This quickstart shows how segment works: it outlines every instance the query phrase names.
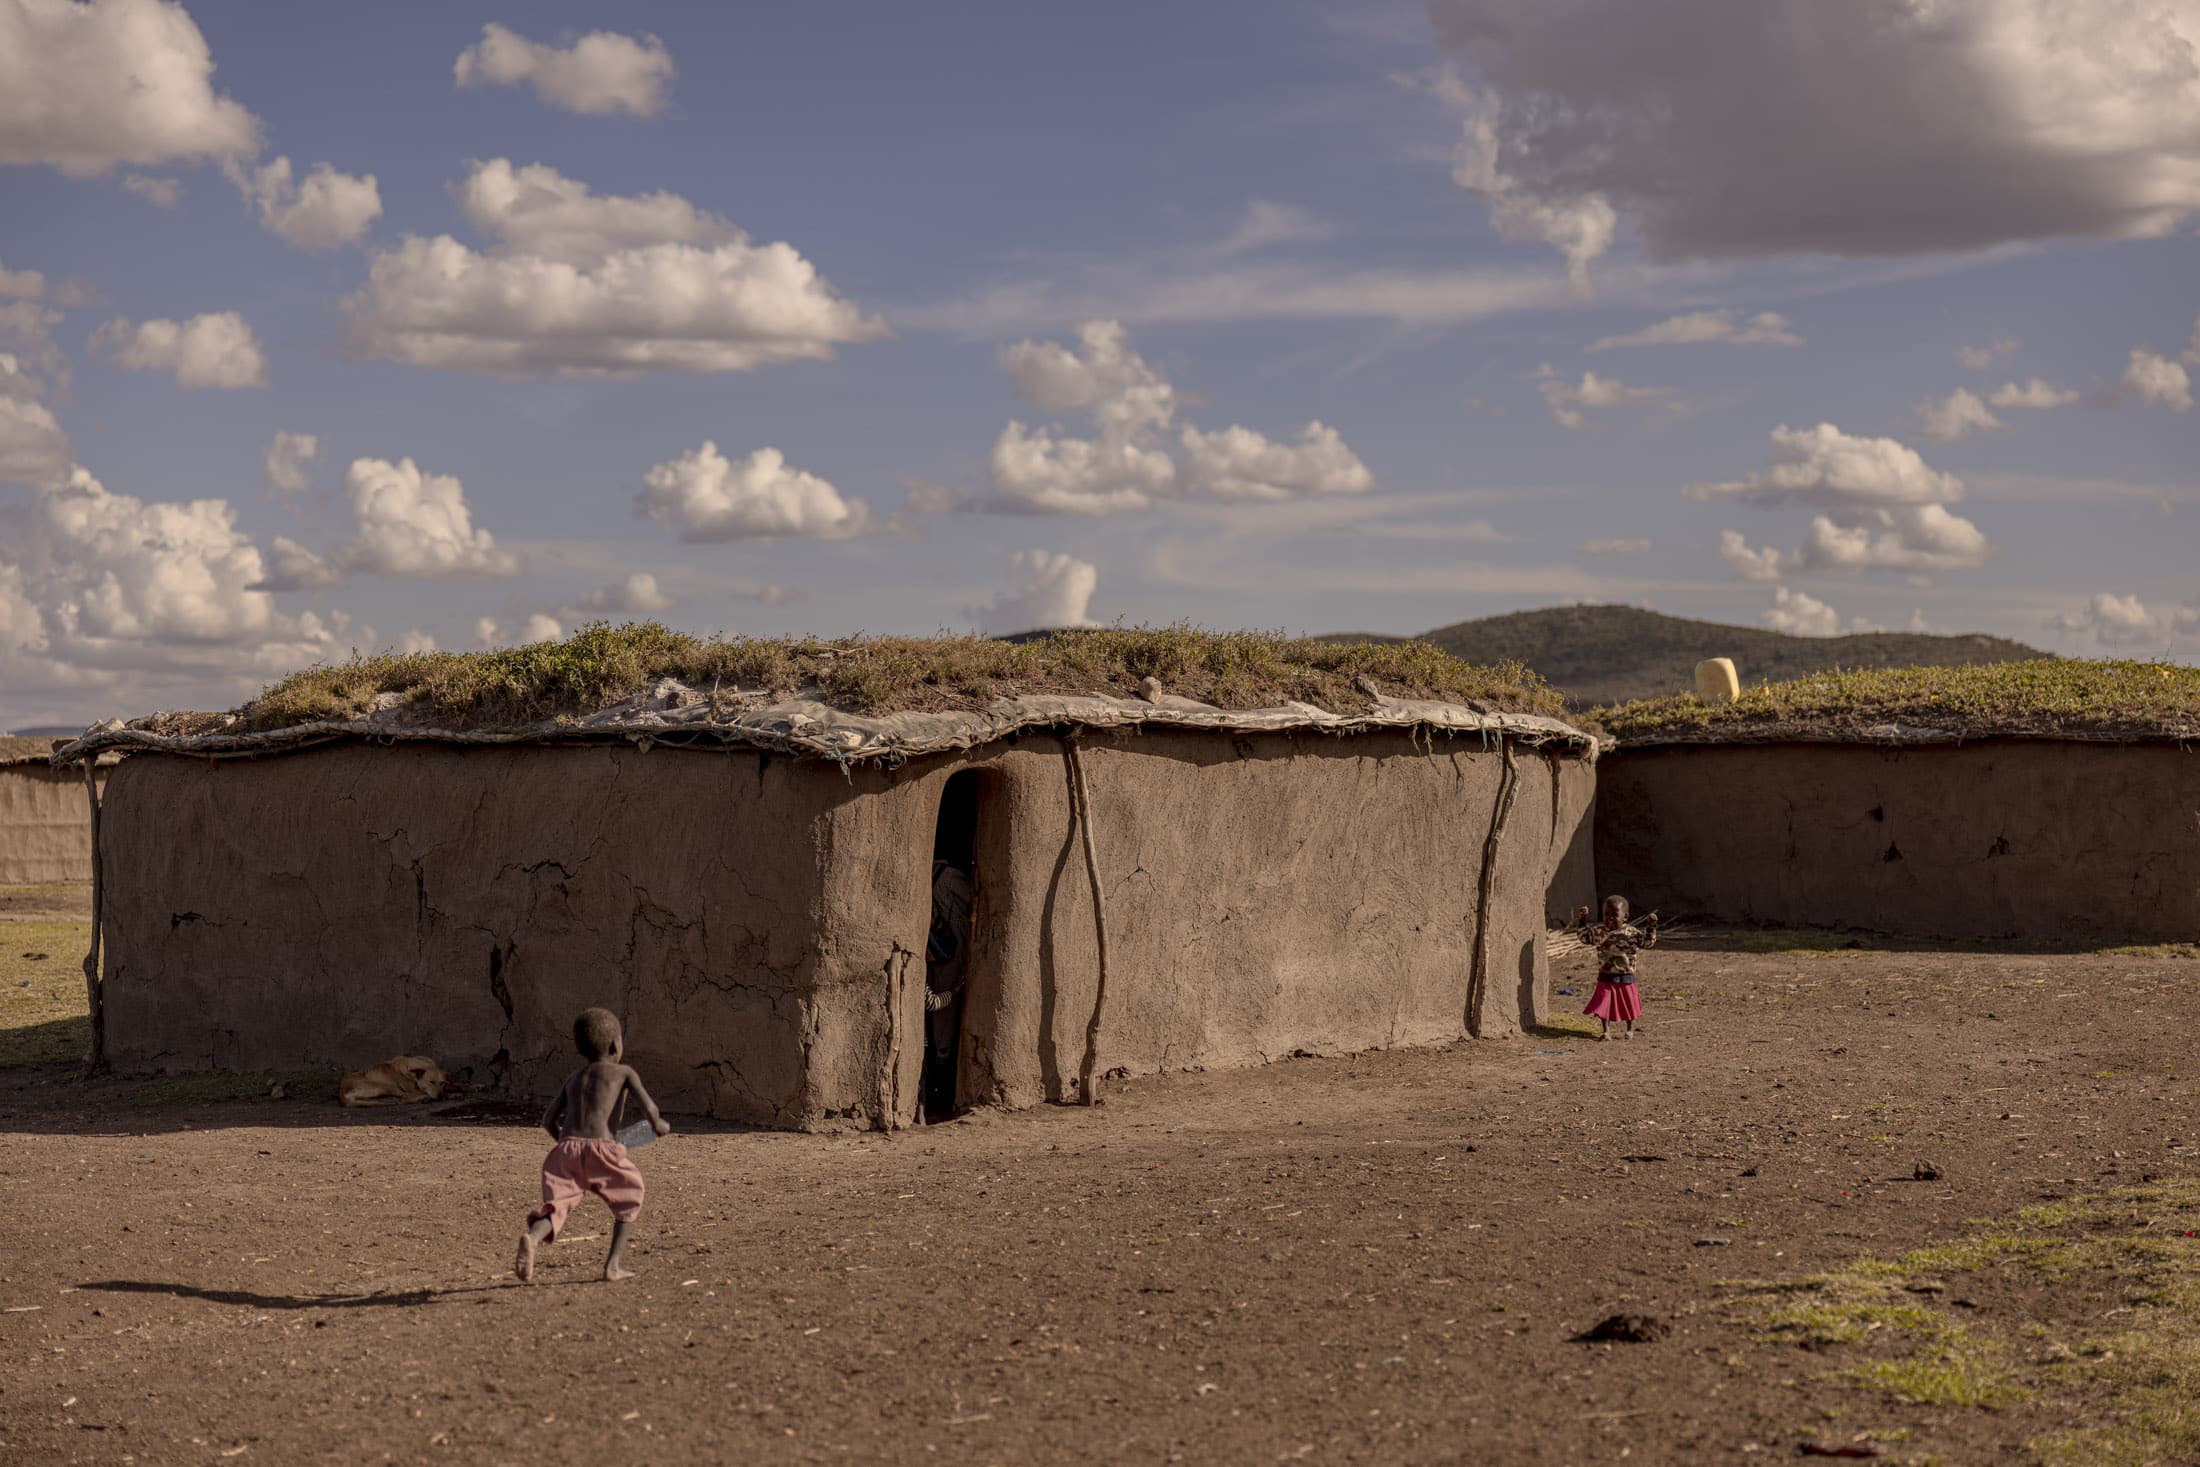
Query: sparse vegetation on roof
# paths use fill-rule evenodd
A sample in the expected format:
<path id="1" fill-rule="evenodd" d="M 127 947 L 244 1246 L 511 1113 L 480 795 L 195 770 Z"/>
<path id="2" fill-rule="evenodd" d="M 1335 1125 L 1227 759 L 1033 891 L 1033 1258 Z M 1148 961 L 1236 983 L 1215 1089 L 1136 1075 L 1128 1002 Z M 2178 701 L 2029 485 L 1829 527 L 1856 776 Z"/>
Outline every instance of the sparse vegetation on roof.
<path id="1" fill-rule="evenodd" d="M 699 638 L 653 623 L 585 625 L 564 640 L 477 653 L 384 654 L 306 670 L 277 682 L 243 711 L 255 731 L 363 717 L 384 694 L 395 694 L 417 720 L 448 728 L 508 727 L 596 713 L 673 676 L 694 687 L 809 695 L 848 712 L 979 709 L 1004 696 L 1081 693 L 1136 697 L 1143 679 L 1157 678 L 1167 693 L 1232 709 L 1273 707 L 1296 699 L 1340 714 L 1370 709 L 1374 702 L 1355 680 L 1365 676 L 1387 696 L 1438 700 L 1508 712 L 1564 716 L 1560 697 L 1520 664 L 1474 667 L 1425 644 L 1341 645 L 1249 632 L 1209 633 L 1182 626 L 1065 632 L 1017 643 L 978 637 L 815 639 Z"/>
<path id="2" fill-rule="evenodd" d="M 1593 721 L 1620 742 L 1765 741 L 1787 738 L 1870 737 L 1872 729 L 1895 725 L 1965 737 L 2062 737 L 2113 739 L 2200 738 L 2200 668 L 2166 663 L 2070 659 L 2045 659 L 1988 665 L 1839 670 L 1747 688 L 1730 704 L 1708 704 L 1691 695 L 1636 701 L 1594 711 Z"/>

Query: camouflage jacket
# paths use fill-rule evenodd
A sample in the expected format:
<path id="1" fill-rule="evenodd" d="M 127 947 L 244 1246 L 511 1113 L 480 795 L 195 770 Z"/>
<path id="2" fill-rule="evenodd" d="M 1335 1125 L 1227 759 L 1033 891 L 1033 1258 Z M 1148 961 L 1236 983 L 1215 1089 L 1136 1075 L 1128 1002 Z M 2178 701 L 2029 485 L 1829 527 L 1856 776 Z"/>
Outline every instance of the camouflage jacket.
<path id="1" fill-rule="evenodd" d="M 1582 930 L 1583 939 L 1598 952 L 1600 978 L 1629 981 L 1634 980 L 1639 951 L 1656 945 L 1658 933 L 1655 927 L 1623 923 L 1613 926 L 1595 922 Z"/>

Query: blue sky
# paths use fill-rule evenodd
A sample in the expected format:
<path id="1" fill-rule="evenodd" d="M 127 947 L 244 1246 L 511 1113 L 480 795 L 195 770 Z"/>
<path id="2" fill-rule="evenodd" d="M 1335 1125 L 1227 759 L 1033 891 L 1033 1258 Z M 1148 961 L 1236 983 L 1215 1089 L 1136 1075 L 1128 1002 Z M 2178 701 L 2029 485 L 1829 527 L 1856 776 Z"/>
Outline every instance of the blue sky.
<path id="1" fill-rule="evenodd" d="M 1408 632 L 1504 610 L 1594 599 L 1819 633 L 1863 625 L 1996 632 L 2069 653 L 2191 657 L 2200 647 L 2194 370 L 2200 302 L 2200 0 L 2105 0 L 2085 35 L 2059 35 L 2018 0 L 1965 0 L 1930 35 L 1898 0 L 1867 0 L 1806 45 L 1737 0 L 1437 0 L 1432 6 L 1277 4 L 342 7 L 144 0 L 0 3 L 1 96 L 0 353 L 12 353 L 18 469 L 0 489 L 0 727 L 235 702 L 289 664 L 397 644 L 466 648 L 629 607 L 701 632 L 899 632 L 1079 619 Z M 627 282 L 677 324 L 612 330 L 645 365 L 605 376 L 593 326 L 470 296 L 458 306 L 499 342 L 410 347 L 369 328 L 417 322 L 437 279 L 405 243 L 446 235 L 472 271 Z M 459 191 L 496 160 L 616 223 L 613 249 L 575 245 L 572 214 L 470 213 Z M 529 75 L 457 85 L 453 66 L 491 25 Z M 276 158 L 350 179 L 347 212 L 264 180 Z M 1731 339 L 1772 312 L 1763 340 L 1605 346 L 1679 317 Z M 272 488 L 263 458 L 278 431 L 315 436 L 301 489 Z M 749 250 L 779 241 L 822 276 L 790 287 Z M 1049 441 L 1019 474 L 994 452 L 1012 420 Z M 167 105 L 144 117 L 105 77 L 132 71 Z M 2143 76 L 2122 69 L 2136 39 L 2172 58 Z M 599 29 L 625 49 L 574 54 Z M 2045 396 L 1993 403 L 2037 377 Z"/>

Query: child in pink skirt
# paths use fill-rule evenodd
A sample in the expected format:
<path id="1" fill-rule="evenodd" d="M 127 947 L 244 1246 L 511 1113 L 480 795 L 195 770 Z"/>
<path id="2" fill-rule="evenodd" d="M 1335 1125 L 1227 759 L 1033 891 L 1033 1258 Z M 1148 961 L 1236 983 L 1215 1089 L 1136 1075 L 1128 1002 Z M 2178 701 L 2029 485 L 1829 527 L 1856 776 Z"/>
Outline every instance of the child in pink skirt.
<path id="1" fill-rule="evenodd" d="M 1576 919 L 1584 940 L 1598 951 L 1599 973 L 1594 992 L 1584 1012 L 1600 1021 L 1600 1040 L 1609 1040 L 1609 1022 L 1620 1021 L 1626 1025 L 1623 1037 L 1631 1038 L 1642 1008 L 1635 968 L 1639 951 L 1657 945 L 1658 917 L 1652 913 L 1640 925 L 1629 923 L 1629 905 L 1623 897 L 1611 896 L 1604 901 L 1601 921 L 1589 926 L 1590 909 L 1584 905 L 1577 910 Z"/>

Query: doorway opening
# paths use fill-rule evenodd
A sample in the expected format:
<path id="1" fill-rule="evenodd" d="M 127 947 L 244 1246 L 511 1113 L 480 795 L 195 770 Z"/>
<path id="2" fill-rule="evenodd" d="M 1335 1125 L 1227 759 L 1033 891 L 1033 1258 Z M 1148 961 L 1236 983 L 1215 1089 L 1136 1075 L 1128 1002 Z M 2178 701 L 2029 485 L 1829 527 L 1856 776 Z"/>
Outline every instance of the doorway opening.
<path id="1" fill-rule="evenodd" d="M 948 1118 L 958 1111 L 958 1082 L 977 893 L 976 851 L 982 776 L 972 769 L 951 776 L 943 792 L 936 823 L 931 880 L 931 917 L 926 947 L 925 1050 L 919 1103 L 926 1122 Z"/>

